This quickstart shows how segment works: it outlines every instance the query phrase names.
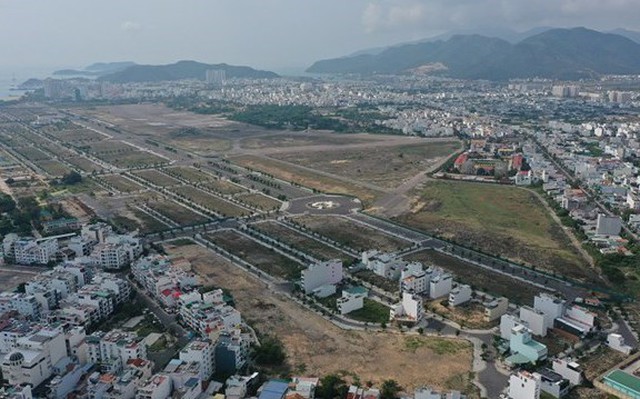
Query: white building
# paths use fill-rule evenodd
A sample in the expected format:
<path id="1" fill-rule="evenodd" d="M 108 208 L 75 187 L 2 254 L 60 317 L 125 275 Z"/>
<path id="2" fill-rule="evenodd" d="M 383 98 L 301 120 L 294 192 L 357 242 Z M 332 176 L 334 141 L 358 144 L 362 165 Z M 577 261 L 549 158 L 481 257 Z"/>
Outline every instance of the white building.
<path id="1" fill-rule="evenodd" d="M 303 287 L 305 294 L 311 294 L 319 287 L 327 285 L 335 285 L 342 281 L 343 277 L 343 266 L 341 260 L 336 259 L 325 262 L 316 263 L 311 265 L 306 269 L 302 271 L 302 278 L 301 283 Z"/>
<path id="2" fill-rule="evenodd" d="M 400 279 L 400 287 L 402 291 L 414 292 L 420 294 L 429 292 L 429 283 L 431 276 L 432 269 L 425 271 L 422 264 L 418 262 L 413 262 L 408 264 L 402 269 Z"/>
<path id="3" fill-rule="evenodd" d="M 361 287 L 351 287 L 342 291 L 342 296 L 337 299 L 337 306 L 339 311 L 342 316 L 356 310 L 363 308 L 364 304 L 364 300 L 367 296 L 368 292 L 365 288 Z"/>
<path id="4" fill-rule="evenodd" d="M 524 321 L 533 334 L 539 336 L 543 337 L 547 335 L 547 330 L 545 326 L 545 315 L 541 312 L 535 309 L 528 306 L 522 306 L 520 309 L 519 318 Z"/>
<path id="5" fill-rule="evenodd" d="M 171 396 L 173 388 L 172 381 L 169 376 L 162 374 L 155 374 L 143 385 L 137 390 L 136 399 L 166 399 Z"/>
<path id="6" fill-rule="evenodd" d="M 382 253 L 375 250 L 363 252 L 361 258 L 362 263 L 367 269 L 372 271 L 377 275 L 392 280 L 397 280 L 400 278 L 401 272 L 405 264 L 401 259 L 397 259 L 395 255 L 387 253 Z"/>
<path id="7" fill-rule="evenodd" d="M 484 303 L 485 311 L 485 320 L 490 322 L 496 320 L 506 313 L 508 309 L 509 303 L 507 298 L 501 297 L 502 298 L 497 298 L 490 301 Z"/>
<path id="8" fill-rule="evenodd" d="M 519 317 L 509 314 L 503 314 L 500 319 L 500 334 L 501 338 L 506 340 L 510 340 L 512 332 L 514 328 L 521 325 L 527 328 L 527 323 L 522 321 Z"/>
<path id="9" fill-rule="evenodd" d="M 629 355 L 634 348 L 626 344 L 623 335 L 612 333 L 607 336 L 607 345 L 611 348 L 615 350 L 623 353 Z"/>
<path id="10" fill-rule="evenodd" d="M 436 275 L 431 278 L 430 283 L 429 295 L 431 299 L 435 299 L 443 297 L 448 295 L 452 289 L 453 284 L 453 280 L 451 275 L 446 273 Z"/>
<path id="11" fill-rule="evenodd" d="M 570 359 L 555 359 L 552 366 L 553 370 L 569 381 L 571 385 L 576 386 L 582 384 L 583 380 L 583 373 L 581 368 L 578 363 L 574 362 Z"/>
<path id="12" fill-rule="evenodd" d="M 449 306 L 455 307 L 461 305 L 470 301 L 472 297 L 472 290 L 470 286 L 462 284 L 458 284 L 457 286 L 450 291 L 448 300 Z"/>
<path id="13" fill-rule="evenodd" d="M 423 301 L 421 297 L 415 294 L 403 292 L 401 302 L 393 306 L 390 312 L 390 320 L 412 321 L 415 322 L 422 320 L 424 313 Z"/>
<path id="14" fill-rule="evenodd" d="M 567 302 L 563 300 L 547 293 L 541 293 L 534 297 L 534 308 L 544 314 L 544 325 L 547 330 L 553 328 L 554 320 L 562 316 Z"/>
<path id="15" fill-rule="evenodd" d="M 618 236 L 621 231 L 623 223 L 621 218 L 617 216 L 613 216 L 611 217 L 603 214 L 599 214 L 597 219 L 596 230 L 596 235 L 603 236 Z"/>
<path id="16" fill-rule="evenodd" d="M 541 390 L 541 376 L 537 373 L 530 373 L 526 371 L 520 371 L 516 374 L 511 374 L 509 381 L 508 395 L 509 399 L 539 399 Z"/>
<path id="17" fill-rule="evenodd" d="M 206 381 L 212 376 L 215 370 L 215 346 L 211 340 L 194 340 L 185 346 L 179 353 L 179 360 L 186 362 L 197 362 L 199 365 L 199 378 Z"/>
<path id="18" fill-rule="evenodd" d="M 21 238 L 14 234 L 8 234 L 3 241 L 3 246 L 5 258 L 14 263 L 27 265 L 38 264 L 44 265 L 53 259 L 55 254 L 59 248 L 57 239 L 36 239 L 29 237 L 25 238 Z"/>
<path id="19" fill-rule="evenodd" d="M 30 384 L 34 387 L 36 387 L 53 375 L 53 367 L 62 359 L 66 356 L 66 351 L 64 335 L 60 330 L 55 330 L 43 329 L 29 336 L 17 339 L 15 347 L 12 352 L 5 355 L 2 361 L 2 372 L 4 377 L 11 385 Z"/>

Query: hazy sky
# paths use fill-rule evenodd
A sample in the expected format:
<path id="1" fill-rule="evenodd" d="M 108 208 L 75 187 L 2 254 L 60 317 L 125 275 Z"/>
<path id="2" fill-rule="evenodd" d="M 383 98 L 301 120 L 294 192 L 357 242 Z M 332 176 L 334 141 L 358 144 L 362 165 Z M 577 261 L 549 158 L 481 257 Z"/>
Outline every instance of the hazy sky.
<path id="1" fill-rule="evenodd" d="M 182 59 L 249 65 L 262 68 L 303 67 L 318 59 L 340 56 L 361 49 L 429 37 L 451 29 L 465 29 L 488 26 L 513 28 L 521 31 L 537 26 L 585 26 L 599 29 L 624 28 L 640 30 L 640 0 L 0 0 L 0 67 L 31 66 L 82 66 L 98 61 L 132 60 L 141 63 L 167 63 Z"/>

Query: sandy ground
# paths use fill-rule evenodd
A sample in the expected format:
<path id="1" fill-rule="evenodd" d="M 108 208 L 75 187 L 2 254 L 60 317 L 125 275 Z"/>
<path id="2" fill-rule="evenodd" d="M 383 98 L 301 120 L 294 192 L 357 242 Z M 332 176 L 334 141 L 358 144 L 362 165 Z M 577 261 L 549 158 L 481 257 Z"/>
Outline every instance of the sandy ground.
<path id="1" fill-rule="evenodd" d="M 234 297 L 236 305 L 245 319 L 255 326 L 258 332 L 275 334 L 282 340 L 286 347 L 290 364 L 295 368 L 304 365 L 308 375 L 322 376 L 332 372 L 347 370 L 359 376 L 362 381 L 370 380 L 377 383 L 390 378 L 397 380 L 403 387 L 410 389 L 424 384 L 442 389 L 453 377 L 464 375 L 471 369 L 471 351 L 464 341 L 453 342 L 463 347 L 452 353 L 437 354 L 426 346 L 443 342 L 441 338 L 418 338 L 422 344 L 409 348 L 407 342 L 416 339 L 396 333 L 382 333 L 345 331 L 267 289 L 265 285 L 242 271 L 224 259 L 198 246 L 164 246 L 170 254 L 184 257 L 192 262 L 195 271 L 205 279 L 207 284 L 229 289 Z"/>
<path id="2" fill-rule="evenodd" d="M 11 291 L 15 289 L 19 284 L 29 281 L 33 278 L 33 273 L 25 273 L 13 270 L 4 265 L 0 265 L 0 291 Z"/>

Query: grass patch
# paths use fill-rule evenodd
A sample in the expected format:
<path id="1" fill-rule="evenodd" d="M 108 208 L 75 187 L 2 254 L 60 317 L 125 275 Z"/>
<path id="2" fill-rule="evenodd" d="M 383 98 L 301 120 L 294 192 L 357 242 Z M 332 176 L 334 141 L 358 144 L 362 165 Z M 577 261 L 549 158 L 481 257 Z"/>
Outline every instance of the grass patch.
<path id="1" fill-rule="evenodd" d="M 388 323 L 390 316 L 390 308 L 378 302 L 365 298 L 363 304 L 363 308 L 353 311 L 347 314 L 348 317 L 355 320 L 363 322 L 380 323 Z"/>
<path id="2" fill-rule="evenodd" d="M 407 179 L 428 168 L 439 158 L 446 157 L 459 149 L 460 143 L 454 140 L 443 142 L 417 142 L 412 145 L 386 146 L 345 150 L 274 154 L 271 157 L 343 177 L 377 185 L 386 188 L 394 188 L 401 184 L 403 180 Z"/>
<path id="3" fill-rule="evenodd" d="M 514 187 L 475 183 L 438 181 L 429 183 L 422 189 L 415 192 L 411 211 L 397 218 L 400 222 L 429 233 L 433 233 L 485 252 L 508 258 L 516 262 L 529 264 L 551 272 L 555 271 L 576 279 L 591 279 L 593 274 L 563 231 L 561 226 L 554 221 L 542 202 L 532 192 Z"/>

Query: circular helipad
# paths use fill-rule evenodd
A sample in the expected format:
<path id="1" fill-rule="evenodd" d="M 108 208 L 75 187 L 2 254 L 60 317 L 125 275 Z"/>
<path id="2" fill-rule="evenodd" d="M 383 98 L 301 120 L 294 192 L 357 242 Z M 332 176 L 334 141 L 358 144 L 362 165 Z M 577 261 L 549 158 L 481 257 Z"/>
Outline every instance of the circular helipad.
<path id="1" fill-rule="evenodd" d="M 333 201 L 317 201 L 306 204 L 309 207 L 318 210 L 325 210 L 334 209 L 340 206 L 341 205 L 337 202 Z"/>
<path id="2" fill-rule="evenodd" d="M 357 199 L 351 197 L 336 195 L 316 195 L 310 197 L 294 199 L 287 201 L 285 208 L 283 210 L 290 214 L 348 214 L 362 210 L 362 203 Z"/>

